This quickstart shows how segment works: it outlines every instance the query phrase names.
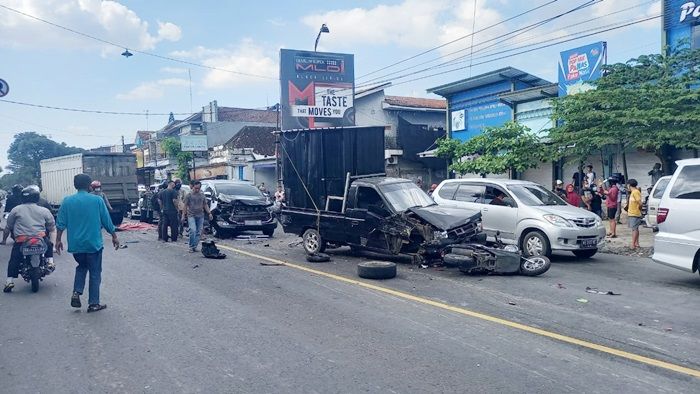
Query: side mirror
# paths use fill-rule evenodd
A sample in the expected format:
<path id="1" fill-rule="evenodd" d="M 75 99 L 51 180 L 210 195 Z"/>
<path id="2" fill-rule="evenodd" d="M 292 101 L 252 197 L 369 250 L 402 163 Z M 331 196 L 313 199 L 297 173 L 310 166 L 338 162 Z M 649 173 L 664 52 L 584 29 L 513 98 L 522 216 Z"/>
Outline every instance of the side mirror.
<path id="1" fill-rule="evenodd" d="M 207 199 L 210 200 L 212 199 L 212 193 L 210 192 L 205 192 L 204 194 Z"/>

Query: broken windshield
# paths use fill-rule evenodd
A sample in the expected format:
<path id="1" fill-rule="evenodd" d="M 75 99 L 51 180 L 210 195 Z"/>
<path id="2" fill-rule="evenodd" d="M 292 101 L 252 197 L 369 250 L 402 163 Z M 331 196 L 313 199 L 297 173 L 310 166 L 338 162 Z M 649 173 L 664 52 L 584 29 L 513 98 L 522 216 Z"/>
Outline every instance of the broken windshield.
<path id="1" fill-rule="evenodd" d="M 435 202 L 421 189 L 416 185 L 410 182 L 401 182 L 379 186 L 387 201 L 396 212 L 403 212 L 412 207 L 426 207 L 431 205 L 435 205 Z"/>
<path id="2" fill-rule="evenodd" d="M 523 204 L 530 206 L 563 205 L 567 204 L 555 194 L 539 185 L 533 184 L 524 184 L 522 185 L 509 185 L 508 188 Z"/>

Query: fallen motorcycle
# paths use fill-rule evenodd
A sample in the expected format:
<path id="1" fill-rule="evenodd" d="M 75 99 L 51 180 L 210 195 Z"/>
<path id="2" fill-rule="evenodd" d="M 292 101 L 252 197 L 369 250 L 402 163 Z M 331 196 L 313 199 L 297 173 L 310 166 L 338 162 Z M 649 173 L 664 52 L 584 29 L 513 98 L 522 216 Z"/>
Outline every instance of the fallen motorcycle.
<path id="1" fill-rule="evenodd" d="M 518 247 L 514 245 L 504 245 L 497 234 L 495 245 L 491 246 L 477 243 L 454 244 L 449 247 L 443 257 L 443 262 L 448 266 L 456 266 L 462 272 L 468 274 L 490 273 L 513 274 L 521 274 L 527 276 L 536 276 L 545 273 L 551 266 L 550 260 L 545 256 L 523 256 Z"/>

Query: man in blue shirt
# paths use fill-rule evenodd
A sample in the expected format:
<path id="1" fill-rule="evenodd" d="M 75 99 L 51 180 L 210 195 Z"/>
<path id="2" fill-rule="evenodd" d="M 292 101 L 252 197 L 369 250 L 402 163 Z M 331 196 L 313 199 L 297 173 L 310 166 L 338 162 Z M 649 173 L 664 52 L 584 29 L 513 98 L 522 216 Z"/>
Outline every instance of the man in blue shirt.
<path id="1" fill-rule="evenodd" d="M 71 300 L 71 306 L 77 308 L 81 307 L 80 297 L 84 290 L 87 272 L 90 276 L 89 285 L 88 312 L 93 312 L 105 309 L 106 305 L 100 304 L 99 293 L 101 278 L 103 242 L 101 230 L 106 229 L 112 236 L 112 243 L 115 249 L 119 249 L 119 241 L 108 211 L 103 199 L 98 196 L 89 193 L 91 178 L 85 174 L 79 174 L 74 177 L 74 183 L 77 193 L 64 199 L 59 210 L 56 224 L 57 232 L 56 250 L 59 255 L 63 248 L 62 237 L 63 232 L 67 230 L 68 252 L 72 253 L 78 264 L 75 275 L 74 284 L 74 290 Z"/>

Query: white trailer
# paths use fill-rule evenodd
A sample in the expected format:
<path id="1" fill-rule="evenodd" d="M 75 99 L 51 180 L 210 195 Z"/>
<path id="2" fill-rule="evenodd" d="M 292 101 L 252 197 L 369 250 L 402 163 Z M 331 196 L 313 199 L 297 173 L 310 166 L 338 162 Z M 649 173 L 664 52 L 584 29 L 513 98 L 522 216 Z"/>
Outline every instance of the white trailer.
<path id="1" fill-rule="evenodd" d="M 99 180 L 102 184 L 102 190 L 108 198 L 114 210 L 109 213 L 115 226 L 121 223 L 126 212 L 131 209 L 131 204 L 137 202 L 138 196 L 135 155 L 126 153 L 100 153 L 87 152 L 43 160 L 40 163 L 41 171 L 42 195 L 53 207 L 58 208 L 64 198 L 76 192 L 73 183 L 74 176 L 81 173 L 87 174 L 94 180 Z"/>

